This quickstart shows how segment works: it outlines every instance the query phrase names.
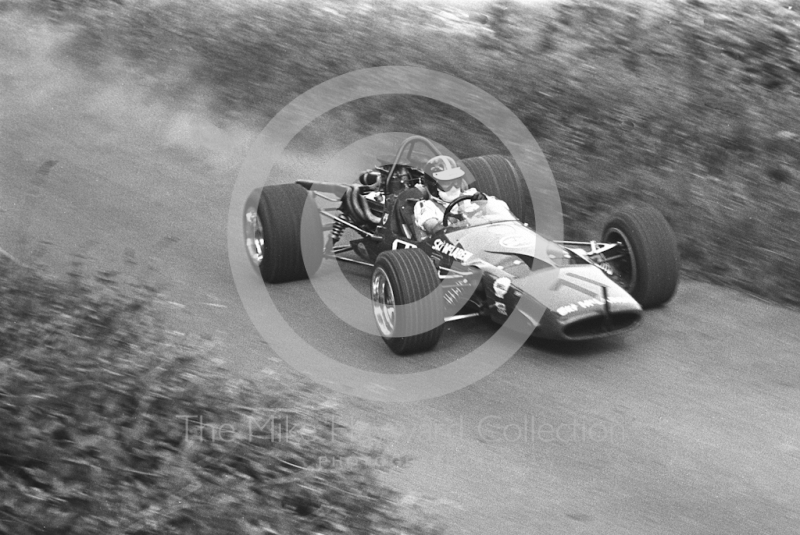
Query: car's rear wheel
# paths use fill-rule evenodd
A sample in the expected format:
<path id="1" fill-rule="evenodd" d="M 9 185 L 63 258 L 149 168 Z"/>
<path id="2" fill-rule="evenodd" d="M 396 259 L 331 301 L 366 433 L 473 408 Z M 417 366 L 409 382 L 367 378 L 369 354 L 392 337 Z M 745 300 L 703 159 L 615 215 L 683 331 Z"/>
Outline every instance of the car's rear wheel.
<path id="1" fill-rule="evenodd" d="M 436 269 L 428 256 L 419 249 L 405 249 L 381 253 L 376 260 L 371 282 L 371 295 L 374 314 L 380 335 L 392 351 L 400 355 L 415 353 L 427 350 L 435 346 L 443 332 L 444 306 L 442 294 Z"/>
<path id="2" fill-rule="evenodd" d="M 604 226 L 602 241 L 606 243 L 619 243 L 620 247 L 608 252 L 609 265 L 618 283 L 645 308 L 657 307 L 669 301 L 675 293 L 678 284 L 680 267 L 677 240 L 671 227 L 662 214 L 652 206 L 642 205 L 629 208 L 614 215 Z"/>
<path id="3" fill-rule="evenodd" d="M 488 195 L 496 197 L 506 202 L 511 210 L 521 221 L 533 225 L 534 221 L 532 205 L 528 188 L 519 170 L 513 162 L 501 155 L 487 155 L 460 160 L 475 179 L 474 187 L 479 191 Z"/>
<path id="4" fill-rule="evenodd" d="M 252 263 L 258 268 L 264 281 L 270 283 L 285 282 L 307 278 L 315 273 L 321 264 L 323 253 L 323 233 L 318 211 L 314 205 L 305 209 L 307 201 L 313 203 L 306 189 L 296 183 L 263 187 L 256 199 L 255 194 L 247 204 L 244 216 L 245 246 Z"/>

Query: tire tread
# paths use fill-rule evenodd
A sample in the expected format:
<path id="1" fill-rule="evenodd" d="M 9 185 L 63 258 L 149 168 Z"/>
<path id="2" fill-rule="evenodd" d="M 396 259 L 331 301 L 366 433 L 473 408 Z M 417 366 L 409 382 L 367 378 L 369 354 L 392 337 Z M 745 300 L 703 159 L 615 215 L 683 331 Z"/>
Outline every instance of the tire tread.
<path id="1" fill-rule="evenodd" d="M 436 345 L 443 331 L 444 304 L 439 285 L 440 282 L 432 262 L 424 252 L 418 249 L 407 249 L 383 252 L 377 259 L 375 265 L 384 268 L 392 283 L 396 304 L 405 305 L 416 303 L 433 292 L 434 298 L 426 301 L 427 306 L 417 306 L 410 308 L 398 308 L 397 322 L 407 324 L 410 331 L 420 333 L 407 337 L 383 338 L 387 345 L 396 353 L 402 355 L 425 351 Z M 437 325 L 433 328 L 422 332 L 429 325 Z"/>
<path id="2" fill-rule="evenodd" d="M 264 234 L 265 252 L 260 267 L 262 278 L 269 283 L 278 283 L 304 279 L 314 274 L 321 264 L 323 247 L 323 237 L 321 223 L 317 214 L 304 209 L 309 199 L 308 190 L 297 184 L 282 184 L 284 185 L 267 186 L 262 189 L 257 212 L 262 224 Z M 307 239 L 303 240 L 303 233 Z"/>
<path id="3" fill-rule="evenodd" d="M 635 252 L 637 268 L 637 285 L 628 292 L 645 308 L 652 308 L 662 305 L 670 300 L 676 292 L 679 278 L 680 265 L 677 241 L 670 225 L 659 211 L 650 205 L 637 205 L 628 208 L 612 217 L 605 226 L 603 232 L 604 241 L 609 230 L 615 228 L 626 234 Z"/>

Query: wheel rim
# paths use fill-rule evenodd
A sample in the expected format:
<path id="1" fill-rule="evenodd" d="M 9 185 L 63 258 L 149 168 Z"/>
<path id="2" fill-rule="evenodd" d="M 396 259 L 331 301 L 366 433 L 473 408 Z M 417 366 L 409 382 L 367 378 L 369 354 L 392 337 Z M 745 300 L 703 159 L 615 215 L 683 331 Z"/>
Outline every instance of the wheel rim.
<path id="1" fill-rule="evenodd" d="M 637 271 L 636 260 L 632 252 L 631 244 L 624 232 L 616 228 L 609 228 L 607 231 L 603 241 L 607 243 L 621 243 L 621 248 L 622 258 L 610 262 L 611 269 L 616 276 L 618 282 L 626 291 L 630 292 L 636 287 L 637 281 Z"/>
<path id="2" fill-rule="evenodd" d="M 372 280 L 371 291 L 373 306 L 373 311 L 379 330 L 383 336 L 388 337 L 392 336 L 395 331 L 396 317 L 396 309 L 395 300 L 392 287 L 387 274 L 383 268 L 376 268 Z"/>
<path id="3" fill-rule="evenodd" d="M 260 266 L 263 259 L 264 249 L 264 242 L 263 227 L 257 213 L 256 209 L 251 208 L 246 211 L 245 218 L 245 242 L 249 257 L 255 266 Z"/>

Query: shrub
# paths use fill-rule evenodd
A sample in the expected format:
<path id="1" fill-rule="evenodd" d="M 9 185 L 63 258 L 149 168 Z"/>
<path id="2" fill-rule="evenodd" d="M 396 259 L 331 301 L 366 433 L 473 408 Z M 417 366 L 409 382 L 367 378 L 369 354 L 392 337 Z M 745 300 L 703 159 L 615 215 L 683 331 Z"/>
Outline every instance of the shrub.
<path id="1" fill-rule="evenodd" d="M 0 534 L 145 534 L 358 533 L 365 534 L 436 533 L 426 520 L 409 521 L 410 513 L 397 507 L 400 496 L 378 479 L 379 449 L 354 442 L 343 427 L 335 425 L 335 406 L 306 385 L 283 378 L 256 383 L 231 379 L 230 373 L 210 361 L 214 349 L 164 332 L 153 308 L 153 290 L 108 274 L 93 282 L 76 273 L 68 281 L 49 278 L 0 258 L 0 427 Z"/>

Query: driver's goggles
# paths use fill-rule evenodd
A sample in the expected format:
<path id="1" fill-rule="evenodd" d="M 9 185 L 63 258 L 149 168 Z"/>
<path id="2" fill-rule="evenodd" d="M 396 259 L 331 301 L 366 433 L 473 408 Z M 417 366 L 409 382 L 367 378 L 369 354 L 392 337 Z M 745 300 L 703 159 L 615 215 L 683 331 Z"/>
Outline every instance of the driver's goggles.
<path id="1" fill-rule="evenodd" d="M 439 189 L 443 191 L 448 191 L 455 187 L 459 181 L 458 180 L 438 181 L 437 179 L 437 184 Z"/>

